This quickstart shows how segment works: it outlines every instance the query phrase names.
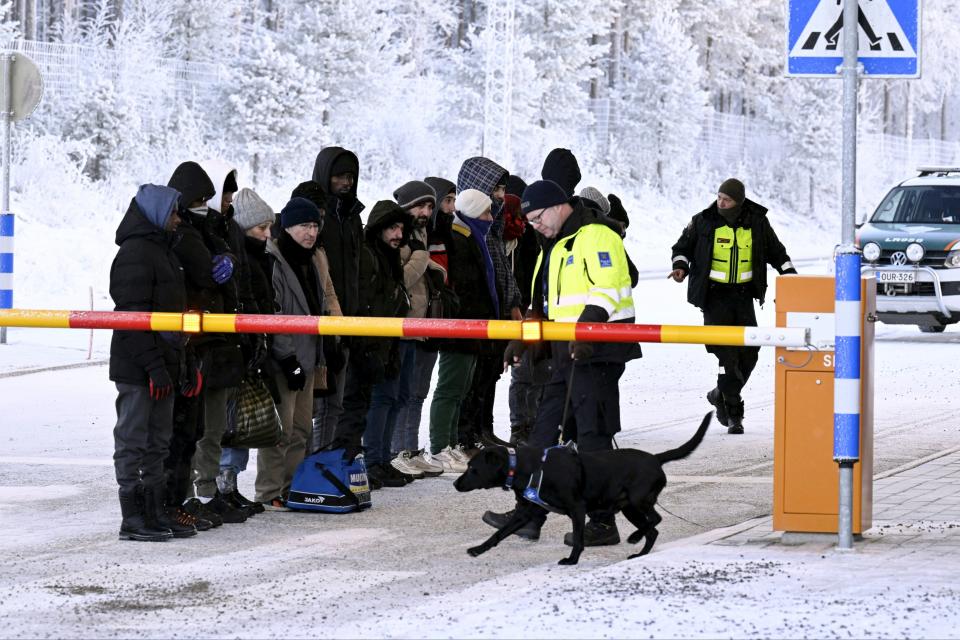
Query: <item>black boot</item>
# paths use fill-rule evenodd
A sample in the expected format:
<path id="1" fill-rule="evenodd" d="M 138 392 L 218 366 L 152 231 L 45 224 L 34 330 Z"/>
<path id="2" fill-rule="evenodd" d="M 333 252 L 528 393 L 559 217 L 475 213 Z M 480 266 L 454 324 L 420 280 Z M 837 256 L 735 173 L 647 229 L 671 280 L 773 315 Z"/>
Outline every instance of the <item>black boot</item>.
<path id="1" fill-rule="evenodd" d="M 526 424 L 521 424 L 517 425 L 511 425 L 511 431 L 509 444 L 516 447 L 526 446 L 531 430 L 531 426 Z"/>
<path id="2" fill-rule="evenodd" d="M 615 520 L 605 522 L 599 519 L 592 519 L 586 523 L 584 530 L 584 547 L 616 545 L 620 543 L 620 537 Z M 573 532 L 567 532 L 564 537 L 564 543 L 568 546 L 573 546 Z"/>
<path id="3" fill-rule="evenodd" d="M 706 398 L 710 404 L 715 407 L 716 417 L 722 426 L 729 426 L 729 416 L 725 402 L 719 388 L 716 387 L 707 394 Z"/>
<path id="4" fill-rule="evenodd" d="M 206 507 L 221 517 L 224 523 L 236 524 L 245 522 L 247 519 L 247 514 L 244 510 L 238 509 L 226 501 L 222 495 L 218 490 L 213 498 L 205 504 Z"/>
<path id="5" fill-rule="evenodd" d="M 744 414 L 744 404 L 741 398 L 737 397 L 734 401 L 726 400 L 727 411 L 729 416 L 728 434 L 743 434 L 744 430 L 742 422 Z"/>
<path id="6" fill-rule="evenodd" d="M 535 541 L 539 539 L 540 531 L 545 520 L 545 518 L 536 517 L 515 532 L 515 535 L 524 539 Z M 501 529 L 514 516 L 515 508 L 505 513 L 498 513 L 491 511 L 486 511 L 482 518 L 483 522 L 497 529 Z"/>
<path id="7" fill-rule="evenodd" d="M 119 499 L 122 516 L 122 520 L 118 539 L 125 540 L 148 541 L 163 541 L 172 537 L 172 532 L 168 529 L 162 529 L 148 525 L 144 510 L 144 504 L 138 491 L 125 493 L 122 488 L 119 493 Z"/>
<path id="8" fill-rule="evenodd" d="M 260 503 L 251 501 L 244 497 L 239 491 L 237 487 L 237 477 L 234 471 L 228 469 L 221 470 L 216 479 L 216 483 L 219 491 L 226 503 L 236 509 L 243 511 L 247 517 L 251 517 L 264 511 L 264 507 Z"/>
<path id="9" fill-rule="evenodd" d="M 491 446 L 500 446 L 507 447 L 512 446 L 510 442 L 505 441 L 500 438 L 492 431 L 481 433 L 479 441 L 484 447 Z"/>
<path id="10" fill-rule="evenodd" d="M 155 524 L 158 528 L 171 530 L 173 538 L 183 538 L 195 536 L 197 532 L 197 528 L 191 524 L 181 523 L 169 516 L 166 508 L 165 501 L 166 488 L 162 483 L 153 486 L 144 488 L 145 510 L 148 522 Z"/>

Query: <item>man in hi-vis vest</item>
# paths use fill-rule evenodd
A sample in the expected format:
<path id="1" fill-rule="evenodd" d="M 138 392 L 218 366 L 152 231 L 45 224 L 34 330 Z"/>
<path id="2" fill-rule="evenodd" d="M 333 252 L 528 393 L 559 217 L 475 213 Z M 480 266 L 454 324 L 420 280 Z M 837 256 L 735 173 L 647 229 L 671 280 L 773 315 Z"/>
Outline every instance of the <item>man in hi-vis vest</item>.
<path id="1" fill-rule="evenodd" d="M 688 301 L 702 310 L 705 325 L 757 326 L 753 299 L 763 304 L 767 286 L 766 264 L 772 265 L 780 274 L 797 274 L 790 259 L 767 219 L 767 208 L 745 198 L 744 184 L 732 177 L 720 185 L 716 201 L 706 209 L 694 216 L 672 248 L 672 271 L 668 276 L 681 283 L 689 274 Z M 718 420 L 727 427 L 730 434 L 742 434 L 744 407 L 741 392 L 757 363 L 759 347 L 706 346 L 719 360 L 718 385 L 707 394 L 707 400 L 715 406 Z"/>
<path id="2" fill-rule="evenodd" d="M 527 186 L 521 198 L 521 210 L 526 220 L 542 237 L 542 248 L 534 270 L 530 316 L 571 323 L 633 323 L 635 314 L 629 265 L 621 236 L 622 227 L 550 180 L 539 180 Z M 575 420 L 577 445 L 581 452 L 589 452 L 613 449 L 613 436 L 621 430 L 619 384 L 626 362 L 642 356 L 638 343 L 551 342 L 552 377 L 544 386 L 534 426 L 528 440 L 529 446 L 546 448 L 557 444 L 568 400 L 570 405 L 567 415 Z M 584 530 L 585 546 L 618 545 L 620 538 L 613 512 L 589 512 L 590 519 Z M 511 341 L 504 354 L 505 365 L 517 365 L 526 346 L 522 341 Z M 519 537 L 537 539 L 545 517 L 545 512 L 516 532 Z M 512 514 L 487 512 L 482 520 L 493 527 L 501 528 Z M 565 543 L 572 547 L 572 534 L 565 535 Z"/>

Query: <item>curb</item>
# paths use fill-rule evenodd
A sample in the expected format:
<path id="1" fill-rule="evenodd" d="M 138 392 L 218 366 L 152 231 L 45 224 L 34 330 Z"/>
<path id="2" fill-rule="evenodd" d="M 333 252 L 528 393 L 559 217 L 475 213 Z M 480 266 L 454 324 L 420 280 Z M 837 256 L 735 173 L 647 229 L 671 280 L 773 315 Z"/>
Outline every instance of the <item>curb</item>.
<path id="1" fill-rule="evenodd" d="M 0 379 L 10 378 L 24 376 L 39 373 L 64 370 L 101 366 L 108 364 L 109 359 L 105 358 L 104 359 L 94 360 L 86 362 L 28 369 L 22 369 L 0 373 Z"/>

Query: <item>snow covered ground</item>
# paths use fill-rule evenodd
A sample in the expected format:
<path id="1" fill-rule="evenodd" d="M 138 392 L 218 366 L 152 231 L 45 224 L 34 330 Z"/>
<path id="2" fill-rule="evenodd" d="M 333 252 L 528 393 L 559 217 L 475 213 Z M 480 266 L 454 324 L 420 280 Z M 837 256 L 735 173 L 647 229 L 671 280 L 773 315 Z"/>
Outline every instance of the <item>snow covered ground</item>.
<path id="1" fill-rule="evenodd" d="M 901 531 L 902 545 L 863 544 L 852 555 L 835 552 L 831 544 L 723 546 L 725 536 L 770 514 L 772 506 L 773 352 L 765 351 L 747 390 L 746 435 L 734 437 L 715 427 L 693 457 L 667 467 L 670 482 L 659 500 L 664 518 L 658 543 L 650 557 L 628 561 L 629 544 L 586 550 L 578 567 L 559 567 L 567 521 L 551 516 L 538 544 L 511 539 L 477 560 L 464 552 L 493 532 L 478 519 L 485 509 L 508 509 L 511 496 L 501 491 L 456 494 L 448 477 L 418 481 L 407 487 L 375 492 L 373 510 L 354 515 L 266 514 L 189 539 L 151 545 L 117 541 L 119 517 L 111 463 L 114 390 L 102 365 L 28 373 L 24 370 L 87 362 L 88 332 L 10 330 L 11 345 L 0 348 L 0 553 L 0 620 L 4 635 L 19 637 L 775 637 L 958 637 L 957 582 L 959 539 L 949 536 L 960 521 L 942 524 L 942 546 L 920 546 L 929 532 Z M 880 325 L 877 346 L 876 472 L 883 473 L 956 445 L 956 418 L 948 399 L 957 397 L 955 329 L 940 335 Z M 619 443 L 659 452 L 687 439 L 708 407 L 702 396 L 713 384 L 715 364 L 700 346 L 646 345 L 644 359 L 630 364 L 622 385 L 624 428 Z M 637 285 L 640 322 L 698 324 L 700 315 L 684 302 L 684 287 L 665 279 L 665 269 Z M 508 425 L 505 380 L 496 406 L 497 430 L 504 436 Z M 109 332 L 96 332 L 93 359 L 107 353 Z M 772 302 L 760 313 L 760 324 L 774 324 Z M 242 489 L 252 494 L 253 465 L 242 477 Z"/>

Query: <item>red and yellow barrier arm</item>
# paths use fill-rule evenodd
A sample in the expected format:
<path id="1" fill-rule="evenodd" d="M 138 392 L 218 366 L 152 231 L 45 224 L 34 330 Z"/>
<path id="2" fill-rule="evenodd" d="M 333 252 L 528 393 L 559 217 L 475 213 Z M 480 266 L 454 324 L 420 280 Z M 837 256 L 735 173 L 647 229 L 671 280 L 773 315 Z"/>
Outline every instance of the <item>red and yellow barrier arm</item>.
<path id="1" fill-rule="evenodd" d="M 138 312 L 38 310 L 0 310 L 0 327 L 95 329 L 222 333 L 306 334 L 411 338 L 445 338 L 541 341 L 638 342 L 750 346 L 804 347 L 810 342 L 807 328 L 659 325 L 608 323 L 558 323 L 536 320 L 516 321 L 307 316 Z"/>

